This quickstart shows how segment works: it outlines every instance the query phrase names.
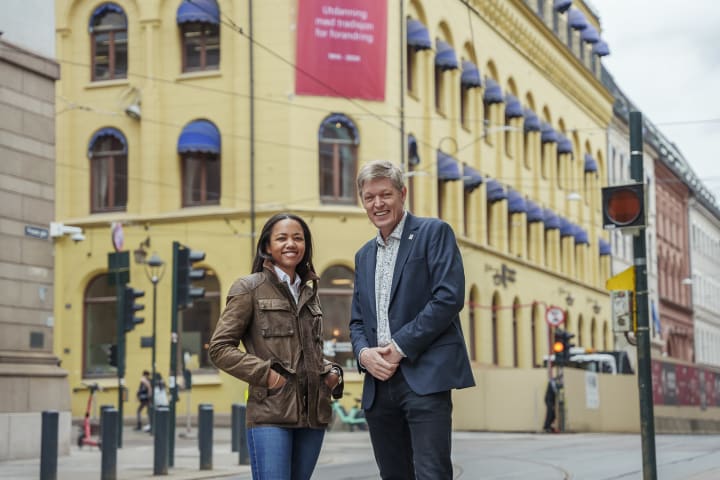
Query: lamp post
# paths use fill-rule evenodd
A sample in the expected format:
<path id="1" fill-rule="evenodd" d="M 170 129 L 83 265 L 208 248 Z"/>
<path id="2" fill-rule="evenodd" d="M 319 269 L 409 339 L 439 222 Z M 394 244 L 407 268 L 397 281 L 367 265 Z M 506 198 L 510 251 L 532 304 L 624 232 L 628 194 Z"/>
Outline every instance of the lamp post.
<path id="1" fill-rule="evenodd" d="M 153 431 L 154 423 L 154 412 L 155 406 L 154 389 L 156 381 L 156 348 L 157 298 L 157 285 L 162 278 L 165 272 L 165 264 L 155 251 L 145 263 L 145 272 L 147 277 L 153 286 L 153 301 L 152 324 L 151 374 L 152 396 L 151 408 L 152 416 L 151 431 Z"/>

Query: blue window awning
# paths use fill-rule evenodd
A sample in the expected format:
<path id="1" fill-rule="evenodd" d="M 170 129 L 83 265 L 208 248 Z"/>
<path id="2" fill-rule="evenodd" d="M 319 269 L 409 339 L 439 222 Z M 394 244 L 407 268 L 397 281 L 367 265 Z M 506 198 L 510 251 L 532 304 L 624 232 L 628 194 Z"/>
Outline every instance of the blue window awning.
<path id="1" fill-rule="evenodd" d="M 573 149 L 572 142 L 564 135 L 562 133 L 558 133 L 558 139 L 557 150 L 558 154 L 573 154 Z"/>
<path id="2" fill-rule="evenodd" d="M 597 172 L 597 165 L 595 160 L 590 154 L 586 153 L 584 156 L 584 170 L 586 173 L 589 172 Z"/>
<path id="3" fill-rule="evenodd" d="M 562 13 L 566 11 L 570 8 L 572 4 L 572 0 L 554 0 L 554 2 L 553 7 L 556 12 Z"/>
<path id="4" fill-rule="evenodd" d="M 598 241 L 599 251 L 599 255 L 603 256 L 612 254 L 611 253 L 611 247 L 610 243 L 605 240 L 601 238 Z"/>
<path id="5" fill-rule="evenodd" d="M 543 209 L 537 204 L 530 200 L 526 200 L 527 212 L 527 222 L 531 223 L 540 222 L 544 222 L 544 216 Z"/>
<path id="6" fill-rule="evenodd" d="M 417 149 L 417 143 L 414 135 L 410 134 L 408 137 L 408 161 L 409 165 L 416 166 L 420 164 L 420 158 Z"/>
<path id="7" fill-rule="evenodd" d="M 487 77 L 485 83 L 485 89 L 483 95 L 483 102 L 490 104 L 502 103 L 504 100 L 502 90 L 498 83 L 494 79 Z"/>
<path id="8" fill-rule="evenodd" d="M 523 117 L 523 108 L 519 100 L 513 95 L 509 93 L 505 95 L 505 118 L 518 118 Z"/>
<path id="9" fill-rule="evenodd" d="M 551 229 L 560 229 L 560 221 L 558 216 L 553 211 L 546 207 L 543 211 L 543 216 L 544 226 L 546 230 Z"/>
<path id="10" fill-rule="evenodd" d="M 574 225 L 574 240 L 576 244 L 589 244 L 588 234 L 583 228 L 577 225 Z"/>
<path id="11" fill-rule="evenodd" d="M 493 179 L 489 179 L 486 183 L 486 192 L 487 200 L 492 203 L 498 201 L 502 200 L 507 198 L 507 194 L 502 186 L 498 181 Z"/>
<path id="12" fill-rule="evenodd" d="M 407 18 L 407 31 L 406 36 L 407 46 L 417 50 L 428 50 L 432 48 L 432 42 L 428 30 L 423 23 L 418 20 L 410 18 Z"/>
<path id="13" fill-rule="evenodd" d="M 463 165 L 463 175 L 464 189 L 469 192 L 474 190 L 482 184 L 483 180 L 482 176 L 474 169 L 467 165 Z"/>
<path id="14" fill-rule="evenodd" d="M 89 21 L 88 28 L 90 33 L 94 32 L 93 31 L 93 27 L 96 23 L 100 21 L 103 16 L 109 13 L 117 13 L 122 15 L 126 26 L 127 25 L 127 21 L 125 13 L 123 9 L 118 5 L 113 3 L 108 2 L 102 4 L 95 9 L 91 15 Z"/>
<path id="15" fill-rule="evenodd" d="M 600 40 L 600 36 L 596 28 L 592 25 L 588 25 L 581 33 L 581 40 L 592 44 L 596 43 Z"/>
<path id="16" fill-rule="evenodd" d="M 437 175 L 439 180 L 446 181 L 456 181 L 462 178 L 457 160 L 451 156 L 437 149 L 437 167 L 438 171 Z"/>
<path id="17" fill-rule="evenodd" d="M 318 133 L 318 140 L 323 141 L 323 135 L 327 133 L 327 129 L 331 126 L 330 131 L 334 128 L 344 127 L 348 129 L 351 138 L 347 138 L 347 135 L 343 135 L 343 140 L 352 140 L 353 145 L 359 145 L 360 139 L 358 128 L 352 120 L 344 114 L 340 113 L 332 113 L 324 119 Z M 339 138 L 334 136 L 331 138 Z"/>
<path id="18" fill-rule="evenodd" d="M 508 189 L 508 209 L 509 213 L 525 213 L 528 209 L 526 201 L 524 197 L 517 191 L 513 189 Z"/>
<path id="19" fill-rule="evenodd" d="M 540 131 L 541 127 L 539 118 L 533 111 L 528 108 L 526 108 L 524 112 L 524 129 L 526 132 L 531 131 Z"/>
<path id="20" fill-rule="evenodd" d="M 550 124 L 546 122 L 542 122 L 541 127 L 541 141 L 544 145 L 544 143 L 557 143 L 557 135 L 556 131 L 552 128 Z"/>
<path id="21" fill-rule="evenodd" d="M 95 132 L 91 138 L 88 145 L 88 156 L 90 157 L 95 145 L 95 143 L 103 137 L 109 136 L 114 138 L 121 142 L 123 148 L 122 153 L 127 153 L 127 142 L 125 136 L 118 130 L 114 128 L 109 127 L 103 128 Z"/>
<path id="22" fill-rule="evenodd" d="M 450 44 L 441 39 L 437 39 L 436 44 L 435 66 L 443 70 L 453 70 L 458 68 L 458 61 L 455 52 Z"/>
<path id="23" fill-rule="evenodd" d="M 572 223 L 568 219 L 564 217 L 559 217 L 559 225 L 560 233 L 561 237 L 573 236 L 574 232 L 574 227 Z"/>
<path id="24" fill-rule="evenodd" d="M 608 45 L 605 41 L 601 40 L 594 44 L 592 49 L 592 53 L 599 56 L 606 56 L 610 54 L 609 46 Z"/>
<path id="25" fill-rule="evenodd" d="M 482 87 L 482 82 L 480 72 L 478 68 L 474 63 L 470 61 L 464 60 L 462 64 L 461 85 L 466 88 Z"/>
<path id="26" fill-rule="evenodd" d="M 578 30 L 582 30 L 588 27 L 588 23 L 583 13 L 579 10 L 575 8 L 571 8 L 568 12 L 568 25 L 573 29 Z"/>
<path id="27" fill-rule="evenodd" d="M 220 132 L 214 124 L 206 120 L 196 120 L 186 125 L 180 135 L 177 148 L 179 153 L 198 152 L 216 154 L 220 154 L 221 148 L 221 141 Z"/>
<path id="28" fill-rule="evenodd" d="M 178 24 L 190 22 L 201 22 L 215 24 L 219 24 L 219 8 L 216 0 L 184 0 L 178 8 L 176 18 Z"/>

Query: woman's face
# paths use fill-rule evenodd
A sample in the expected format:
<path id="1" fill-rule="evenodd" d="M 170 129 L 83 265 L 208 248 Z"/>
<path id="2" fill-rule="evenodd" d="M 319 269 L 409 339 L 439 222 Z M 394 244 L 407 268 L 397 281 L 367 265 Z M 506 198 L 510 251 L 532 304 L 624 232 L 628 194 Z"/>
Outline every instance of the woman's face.
<path id="1" fill-rule="evenodd" d="M 274 263 L 287 274 L 292 279 L 294 279 L 295 269 L 305 255 L 305 239 L 302 227 L 296 220 L 289 219 L 285 219 L 277 222 L 272 228 L 269 243 L 267 247 L 267 252 L 272 258 Z"/>

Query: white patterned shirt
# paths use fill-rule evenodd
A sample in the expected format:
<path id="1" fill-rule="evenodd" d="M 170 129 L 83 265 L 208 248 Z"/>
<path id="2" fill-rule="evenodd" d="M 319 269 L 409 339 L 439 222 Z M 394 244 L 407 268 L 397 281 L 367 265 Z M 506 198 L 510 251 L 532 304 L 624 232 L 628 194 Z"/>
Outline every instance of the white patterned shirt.
<path id="1" fill-rule="evenodd" d="M 393 275 L 407 213 L 405 211 L 401 220 L 389 236 L 386 243 L 383 239 L 379 230 L 376 239 L 378 246 L 377 250 L 375 276 L 375 285 L 377 320 L 377 340 L 378 346 L 385 346 L 391 343 L 392 339 L 389 323 L 389 305 Z"/>
<path id="2" fill-rule="evenodd" d="M 300 275 L 296 273 L 294 282 L 291 281 L 289 276 L 281 269 L 277 266 L 273 265 L 274 270 L 277 275 L 279 279 L 287 284 L 296 304 L 299 299 L 299 291 L 301 282 Z"/>

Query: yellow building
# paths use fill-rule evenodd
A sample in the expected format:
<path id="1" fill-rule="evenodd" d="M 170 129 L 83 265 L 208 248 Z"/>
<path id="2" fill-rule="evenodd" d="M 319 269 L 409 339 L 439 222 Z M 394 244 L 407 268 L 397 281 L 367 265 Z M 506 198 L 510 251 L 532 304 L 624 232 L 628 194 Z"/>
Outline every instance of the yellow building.
<path id="1" fill-rule="evenodd" d="M 352 2 L 338 0 L 336 9 L 307 16 L 314 0 L 114 0 L 57 0 L 57 50 L 62 72 L 58 85 L 56 221 L 83 228 L 84 242 L 56 241 L 55 349 L 74 386 L 95 380 L 105 387 L 103 402 L 117 399 L 115 370 L 108 365 L 106 347 L 115 342 L 115 290 L 107 281 L 112 222 L 123 224 L 124 249 L 138 253 L 130 268 L 130 285 L 146 291 L 144 322 L 127 335 L 127 383 L 130 393 L 126 416 L 134 409 L 134 393 L 141 371 L 152 366 L 147 337 L 152 337 L 152 286 L 142 257 L 156 252 L 167 264 L 172 260 L 172 241 L 206 252 L 205 298 L 180 314 L 178 345 L 192 357 L 193 403 L 211 402 L 221 415 L 243 399 L 245 385 L 215 370 L 207 358 L 206 345 L 233 279 L 250 272 L 255 236 L 267 217 L 279 211 L 294 211 L 307 219 L 312 229 L 326 322 L 326 353 L 347 365 L 349 389 L 355 393 L 360 386 L 348 349 L 348 325 L 354 251 L 376 233 L 359 206 L 353 180 L 360 164 L 379 157 L 401 162 L 408 173 L 409 207 L 417 215 L 442 217 L 454 227 L 465 260 L 467 305 L 461 314 L 469 351 L 477 369 L 516 370 L 542 366 L 548 343 L 545 309 L 554 304 L 566 311 L 566 326 L 580 346 L 602 350 L 612 349 L 609 303 L 604 284 L 610 268 L 600 223 L 600 187 L 605 181 L 606 135 L 613 99 L 599 81 L 598 17 L 579 0 L 568 12 L 544 0 L 376 1 L 365 10 Z M 358 77 L 340 76 L 333 66 L 322 79 L 298 65 L 315 51 L 305 32 L 315 31 L 314 43 L 324 34 L 333 38 L 364 40 L 383 69 L 362 69 Z M 167 377 L 170 363 L 171 267 L 157 285 L 157 370 Z M 349 99 L 343 88 L 368 84 L 362 74 L 380 82 L 380 99 L 360 93 Z M 326 92 L 321 96 L 304 94 L 298 75 Z M 83 414 L 85 394 L 73 398 L 73 415 Z M 339 24 L 357 31 L 336 33 Z"/>

